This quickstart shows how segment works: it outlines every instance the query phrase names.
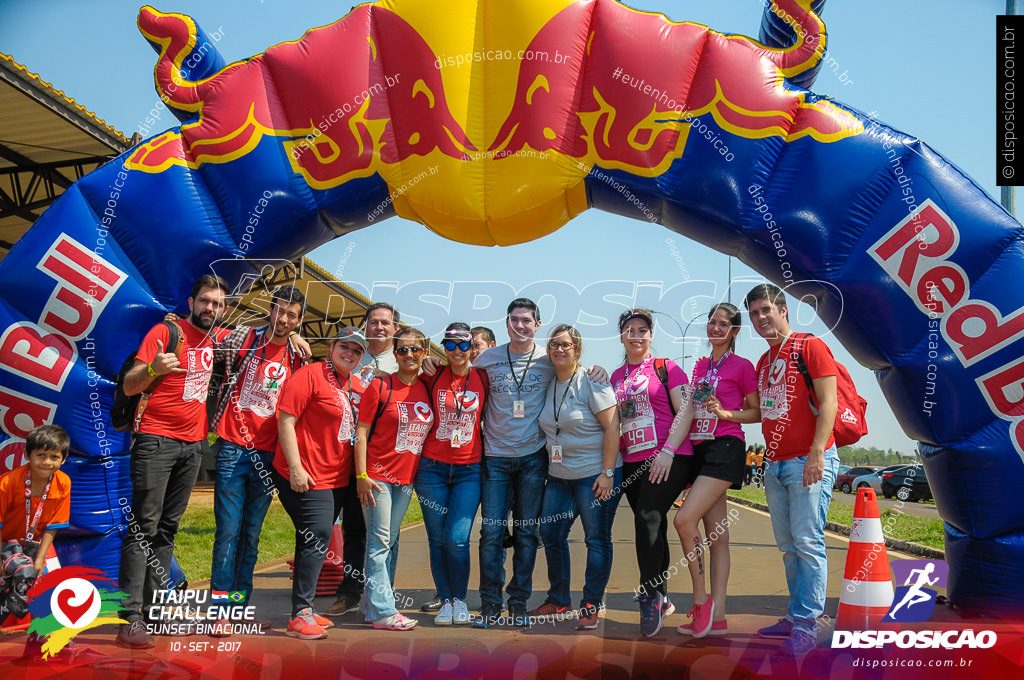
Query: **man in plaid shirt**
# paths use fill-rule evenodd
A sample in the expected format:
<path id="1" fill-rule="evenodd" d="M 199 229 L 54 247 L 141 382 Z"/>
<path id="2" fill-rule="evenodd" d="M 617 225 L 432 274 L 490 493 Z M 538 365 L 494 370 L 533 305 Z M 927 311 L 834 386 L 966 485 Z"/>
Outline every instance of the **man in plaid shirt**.
<path id="1" fill-rule="evenodd" d="M 211 589 L 217 591 L 240 591 L 246 598 L 231 604 L 245 607 L 251 594 L 260 533 L 274 493 L 269 471 L 277 441 L 277 401 L 285 380 L 304 364 L 310 353 L 309 346 L 296 331 L 302 322 L 305 298 L 295 286 L 283 286 L 274 293 L 271 302 L 268 325 L 258 328 L 238 326 L 223 340 L 214 362 L 214 374 L 224 376 L 210 428 L 222 439 L 217 457 L 214 505 L 216 528 L 212 562 Z"/>

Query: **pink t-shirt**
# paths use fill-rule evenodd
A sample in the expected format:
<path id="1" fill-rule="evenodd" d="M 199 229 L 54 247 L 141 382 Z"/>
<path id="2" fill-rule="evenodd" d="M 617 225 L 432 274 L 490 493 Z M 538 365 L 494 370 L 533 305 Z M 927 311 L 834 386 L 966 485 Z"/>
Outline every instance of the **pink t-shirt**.
<path id="1" fill-rule="evenodd" d="M 742 405 L 745 395 L 757 392 L 757 378 L 755 369 L 750 361 L 731 352 L 721 363 L 715 361 L 715 370 L 708 376 L 711 361 L 709 357 L 704 357 L 697 361 L 694 371 L 693 382 L 694 390 L 699 390 L 706 377 L 708 382 L 713 389 L 713 394 L 726 410 L 738 410 Z M 742 426 L 738 423 L 722 420 L 705 410 L 701 404 L 695 402 L 694 420 L 690 432 L 690 439 L 695 443 L 728 435 L 744 440 Z"/>
<path id="2" fill-rule="evenodd" d="M 623 454 L 625 462 L 643 461 L 657 454 L 666 442 L 674 418 L 669 394 L 656 373 L 655 359 L 649 355 L 639 366 L 627 363 L 614 371 L 611 380 L 619 407 L 620 424 L 623 432 L 620 441 L 620 450 Z M 669 388 L 674 389 L 689 382 L 685 372 L 671 360 L 664 360 Z M 693 449 L 689 438 L 685 437 L 677 450 L 677 455 L 693 455 Z"/>

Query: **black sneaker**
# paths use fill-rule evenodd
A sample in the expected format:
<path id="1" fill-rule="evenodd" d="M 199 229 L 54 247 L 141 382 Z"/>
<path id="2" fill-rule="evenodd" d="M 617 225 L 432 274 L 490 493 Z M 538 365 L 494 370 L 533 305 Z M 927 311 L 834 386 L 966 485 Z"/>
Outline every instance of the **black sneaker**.
<path id="1" fill-rule="evenodd" d="M 520 627 L 528 627 L 530 624 L 530 618 L 525 606 L 521 605 L 509 605 L 509 618 L 513 626 Z"/>
<path id="2" fill-rule="evenodd" d="M 479 615 L 473 618 L 472 622 L 473 628 L 490 628 L 498 625 L 501 621 L 502 607 L 495 605 L 487 605 L 481 608 Z"/>
<path id="3" fill-rule="evenodd" d="M 640 632 L 643 637 L 653 637 L 662 629 L 663 620 L 662 595 L 657 592 L 653 595 L 638 597 L 641 613 Z"/>
<path id="4" fill-rule="evenodd" d="M 420 611 L 426 613 L 434 613 L 439 611 L 443 604 L 438 593 L 435 593 L 432 599 L 421 606 Z"/>
<path id="5" fill-rule="evenodd" d="M 131 649 L 146 649 L 154 647 L 156 643 L 155 639 L 148 633 L 146 624 L 140 612 L 129 615 L 126 619 L 128 623 L 119 625 L 119 630 L 115 642 L 117 645 Z"/>

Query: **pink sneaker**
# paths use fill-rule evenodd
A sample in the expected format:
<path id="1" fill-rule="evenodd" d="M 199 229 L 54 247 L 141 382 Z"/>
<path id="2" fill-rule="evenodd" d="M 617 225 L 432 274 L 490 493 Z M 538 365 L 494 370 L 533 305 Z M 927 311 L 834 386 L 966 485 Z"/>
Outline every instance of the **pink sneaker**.
<path id="1" fill-rule="evenodd" d="M 403 614 L 397 612 L 393 614 L 373 621 L 372 627 L 376 629 L 380 629 L 398 631 L 403 631 L 410 630 L 417 625 L 417 621 L 404 616 Z"/>
<path id="2" fill-rule="evenodd" d="M 695 638 L 701 638 L 707 635 L 712 625 L 712 619 L 714 611 L 714 601 L 709 597 L 703 604 L 695 604 L 687 615 L 693 619 L 691 635 Z"/>
<path id="3" fill-rule="evenodd" d="M 728 627 L 726 618 L 721 620 L 713 622 L 707 636 L 723 636 L 728 634 Z M 682 635 L 689 636 L 693 636 L 693 622 L 688 622 L 677 627 L 677 632 Z"/>

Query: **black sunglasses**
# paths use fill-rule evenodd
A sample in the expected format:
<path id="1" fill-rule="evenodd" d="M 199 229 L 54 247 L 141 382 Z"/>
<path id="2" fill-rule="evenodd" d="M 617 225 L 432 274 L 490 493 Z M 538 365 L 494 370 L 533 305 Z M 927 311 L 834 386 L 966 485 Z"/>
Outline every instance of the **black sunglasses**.
<path id="1" fill-rule="evenodd" d="M 458 341 L 451 339 L 445 339 L 442 343 L 443 348 L 447 351 L 453 351 L 457 348 L 461 351 L 465 352 L 471 350 L 472 344 L 470 341 Z"/>

